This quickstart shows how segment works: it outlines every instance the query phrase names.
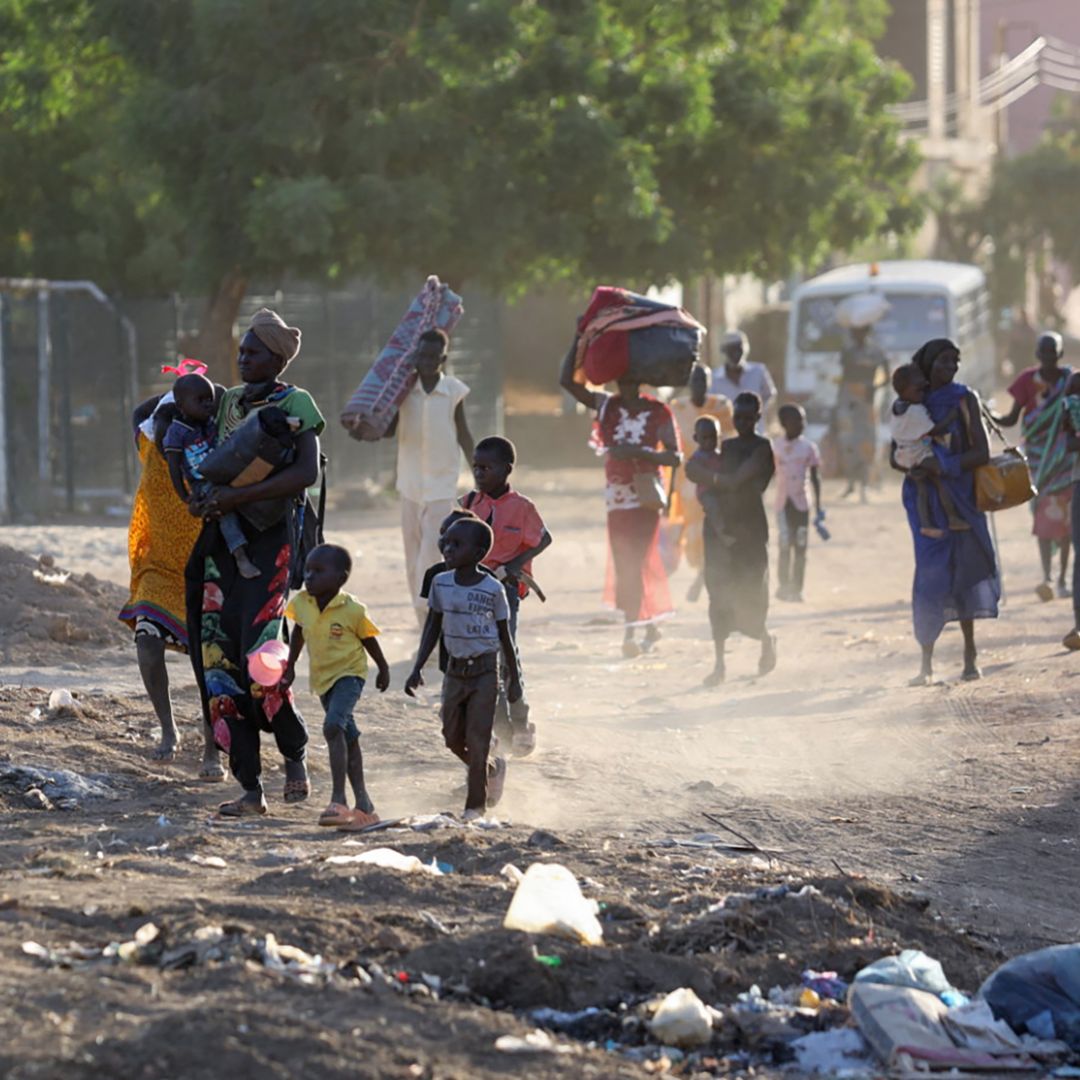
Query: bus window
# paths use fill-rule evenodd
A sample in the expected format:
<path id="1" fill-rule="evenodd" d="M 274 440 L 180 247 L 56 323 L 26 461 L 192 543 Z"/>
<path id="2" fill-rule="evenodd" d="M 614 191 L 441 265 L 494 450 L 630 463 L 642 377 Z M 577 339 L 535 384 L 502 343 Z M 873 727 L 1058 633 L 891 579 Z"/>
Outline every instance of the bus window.
<path id="1" fill-rule="evenodd" d="M 892 294 L 885 292 L 885 296 L 890 305 L 889 311 L 874 326 L 874 337 L 885 351 L 902 352 L 914 351 L 930 338 L 949 336 L 948 302 L 944 296 L 936 294 Z M 835 309 L 845 295 L 806 297 L 800 302 L 797 323 L 797 341 L 800 352 L 840 352 L 850 341 L 848 332 L 835 322 Z"/>

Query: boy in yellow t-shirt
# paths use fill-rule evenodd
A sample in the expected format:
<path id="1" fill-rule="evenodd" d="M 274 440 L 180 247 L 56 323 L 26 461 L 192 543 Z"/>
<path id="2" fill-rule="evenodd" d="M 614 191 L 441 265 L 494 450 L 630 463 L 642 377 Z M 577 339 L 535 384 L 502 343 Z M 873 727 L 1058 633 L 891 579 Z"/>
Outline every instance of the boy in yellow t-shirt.
<path id="1" fill-rule="evenodd" d="M 319 825 L 355 830 L 379 822 L 365 788 L 359 734 L 352 713 L 362 693 L 367 675 L 369 654 L 377 666 L 376 688 L 383 693 L 390 685 L 389 667 L 377 639 L 378 629 L 368 617 L 366 607 L 342 588 L 351 574 L 352 564 L 348 551 L 338 545 L 322 544 L 311 551 L 304 565 L 304 588 L 291 600 L 284 614 L 294 622 L 289 658 L 280 684 L 283 690 L 294 682 L 296 662 L 306 642 L 309 648 L 311 691 L 318 695 L 325 711 L 323 731 L 329 751 L 332 786 L 331 802 L 319 817 Z M 356 808 L 350 811 L 345 796 L 346 777 L 353 791 Z"/>

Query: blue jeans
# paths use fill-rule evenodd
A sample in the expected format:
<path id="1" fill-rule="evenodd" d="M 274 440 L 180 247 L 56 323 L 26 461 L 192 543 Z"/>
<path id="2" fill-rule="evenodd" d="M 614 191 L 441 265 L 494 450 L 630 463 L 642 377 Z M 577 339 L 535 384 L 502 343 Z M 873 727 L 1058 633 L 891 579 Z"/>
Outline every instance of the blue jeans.
<path id="1" fill-rule="evenodd" d="M 344 733 L 347 743 L 358 739 L 360 734 L 354 720 L 353 711 L 361 695 L 365 685 L 365 680 L 358 676 L 343 676 L 334 683 L 330 690 L 320 696 L 320 701 L 325 711 L 325 717 L 323 731 L 326 738 L 339 729 Z"/>
<path id="2" fill-rule="evenodd" d="M 234 512 L 229 512 L 218 519 L 219 529 L 231 554 L 239 548 L 245 546 L 248 542 L 240 522 L 239 516 Z M 195 489 L 197 495 L 201 497 L 215 486 L 208 481 L 197 481 Z"/>

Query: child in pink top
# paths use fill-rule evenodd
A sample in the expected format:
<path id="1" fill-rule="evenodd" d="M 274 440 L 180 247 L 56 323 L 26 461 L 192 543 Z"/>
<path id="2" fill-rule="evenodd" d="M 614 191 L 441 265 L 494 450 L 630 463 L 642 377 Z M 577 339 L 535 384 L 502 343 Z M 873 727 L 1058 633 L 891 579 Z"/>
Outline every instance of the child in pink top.
<path id="1" fill-rule="evenodd" d="M 776 509 L 780 549 L 779 554 L 777 600 L 801 602 L 804 582 L 810 518 L 809 511 L 809 494 L 812 486 L 815 506 L 815 519 L 819 524 L 825 517 L 821 507 L 820 456 L 817 446 L 804 435 L 806 419 L 802 408 L 793 404 L 784 404 L 777 415 L 785 434 L 772 440 L 776 468 Z"/>

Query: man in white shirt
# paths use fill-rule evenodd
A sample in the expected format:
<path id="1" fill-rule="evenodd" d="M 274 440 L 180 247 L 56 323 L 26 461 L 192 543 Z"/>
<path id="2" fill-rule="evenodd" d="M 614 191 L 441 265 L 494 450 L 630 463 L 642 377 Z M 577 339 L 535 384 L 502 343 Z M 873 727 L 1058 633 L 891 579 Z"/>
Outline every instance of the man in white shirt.
<path id="1" fill-rule="evenodd" d="M 459 470 L 458 447 L 471 465 L 474 445 L 462 404 L 470 389 L 464 382 L 443 372 L 448 350 L 448 337 L 442 330 L 434 329 L 422 334 L 416 355 L 417 380 L 401 404 L 393 429 L 398 439 L 397 488 L 401 501 L 401 519 L 409 593 L 420 625 L 426 620 L 427 604 L 419 595 L 425 571 L 442 559 L 438 546 L 440 522 L 455 508 Z"/>
<path id="2" fill-rule="evenodd" d="M 732 402 L 743 392 L 752 392 L 758 395 L 762 402 L 761 416 L 756 429 L 758 435 L 765 435 L 765 420 L 769 404 L 776 394 L 776 388 L 766 364 L 748 361 L 749 341 L 743 332 L 734 330 L 726 333 L 720 347 L 724 364 L 714 371 L 710 388 L 711 393 L 722 395 Z"/>

